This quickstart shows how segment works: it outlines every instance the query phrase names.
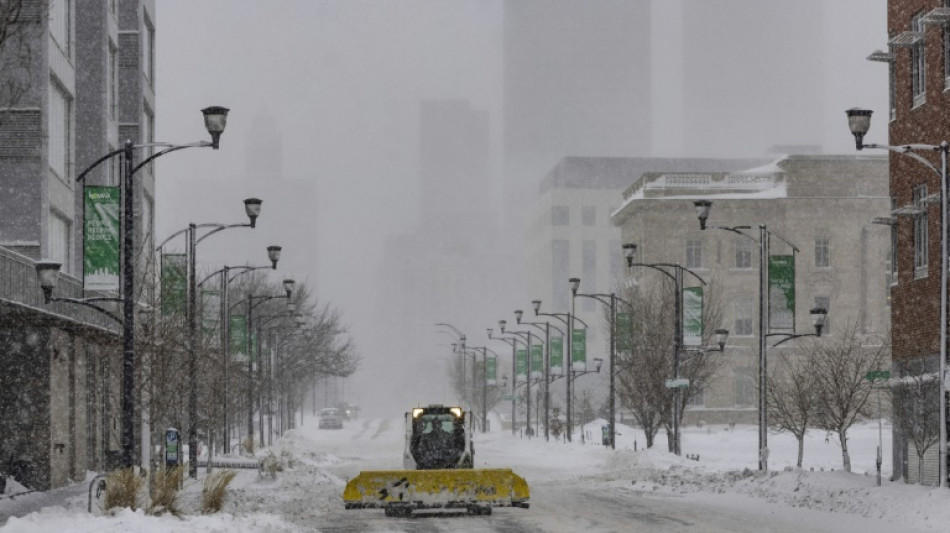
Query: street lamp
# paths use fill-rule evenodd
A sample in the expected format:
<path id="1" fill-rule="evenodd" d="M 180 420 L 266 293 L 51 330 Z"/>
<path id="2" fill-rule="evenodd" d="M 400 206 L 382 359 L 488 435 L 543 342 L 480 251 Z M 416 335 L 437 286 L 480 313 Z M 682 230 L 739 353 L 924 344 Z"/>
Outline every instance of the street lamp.
<path id="1" fill-rule="evenodd" d="M 516 394 L 517 372 L 516 363 L 517 357 L 516 353 L 517 349 L 517 343 L 523 341 L 518 337 L 509 337 L 493 336 L 493 328 L 487 328 L 487 335 L 490 340 L 501 340 L 512 347 L 512 373 L 511 406 L 512 410 L 511 419 L 511 426 L 513 435 L 517 434 L 516 423 Z M 499 319 L 499 325 L 503 332 L 506 321 Z"/>
<path id="2" fill-rule="evenodd" d="M 208 147 L 217 150 L 219 146 L 219 139 L 225 128 L 228 108 L 213 106 L 202 110 L 206 128 L 213 142 L 199 141 L 194 143 L 175 145 L 167 143 L 149 143 L 135 144 L 128 139 L 122 148 L 113 151 L 96 160 L 77 176 L 76 182 L 82 182 L 90 172 L 104 162 L 121 155 L 124 163 L 122 214 L 122 272 L 121 279 L 122 295 L 123 357 L 121 451 L 121 463 L 124 469 L 133 465 L 134 441 L 134 374 L 135 370 L 134 325 L 135 293 L 134 289 L 135 259 L 134 219 L 135 203 L 133 180 L 134 175 L 145 166 L 161 156 L 183 149 Z M 134 161 L 134 150 L 156 147 L 164 148 L 148 157 L 136 165 Z M 66 301 L 98 308 L 94 304 L 88 305 L 95 299 L 71 299 Z M 43 267 L 45 282 L 49 287 L 48 271 L 52 270 L 48 265 Z M 111 313 L 99 308 L 103 312 L 116 319 Z M 107 301 L 118 301 L 111 298 Z"/>
<path id="3" fill-rule="evenodd" d="M 586 294 L 578 292 L 580 279 L 575 277 L 569 279 L 572 296 L 572 316 L 574 312 L 574 300 L 578 297 L 583 297 L 593 299 L 607 306 L 610 312 L 610 321 L 609 360 L 610 364 L 609 385 L 609 435 L 611 448 L 615 450 L 615 436 L 616 432 L 615 423 L 615 385 L 616 363 L 616 309 L 618 301 L 624 303 L 632 310 L 632 304 L 618 297 L 615 293 L 605 294 Z"/>
<path id="4" fill-rule="evenodd" d="M 667 263 L 642 263 L 634 261 L 637 248 L 636 243 L 627 243 L 622 246 L 624 251 L 628 269 L 637 266 L 650 268 L 663 274 L 674 282 L 674 333 L 673 356 L 673 376 L 676 383 L 675 388 L 673 411 L 673 450 L 676 455 L 681 455 L 680 423 L 682 403 L 682 390 L 678 383 L 680 376 L 680 365 L 686 359 L 682 359 L 683 342 L 682 306 L 683 288 L 683 273 L 688 273 L 698 280 L 702 285 L 706 285 L 705 280 L 693 271 L 679 264 Z M 672 274 L 666 269 L 673 269 Z"/>
<path id="5" fill-rule="evenodd" d="M 451 329 L 458 338 L 459 342 L 459 353 L 463 355 L 461 359 L 459 384 L 461 401 L 465 402 L 465 361 L 464 356 L 467 352 L 465 346 L 466 338 L 465 334 L 452 325 L 447 323 L 437 323 L 434 325 L 445 327 Z M 476 385 L 475 382 L 474 356 L 473 355 L 472 386 L 471 399 L 469 403 L 470 408 L 474 403 L 474 397 Z"/>
<path id="6" fill-rule="evenodd" d="M 540 342 L 540 337 L 528 331 L 506 331 L 507 320 L 499 320 L 499 327 L 502 334 L 508 333 L 514 335 L 521 340 L 526 347 L 525 365 L 526 387 L 526 429 L 525 433 L 529 438 L 535 433 L 531 426 L 531 396 L 530 398 L 532 374 L 533 372 L 531 363 L 532 339 L 537 338 Z M 514 382 L 517 382 L 516 364 L 515 369 Z M 515 387 L 513 384 L 513 392 Z"/>
<path id="7" fill-rule="evenodd" d="M 551 381 L 550 368 L 551 370 L 551 353 L 550 330 L 552 326 L 549 321 L 539 322 L 526 322 L 522 320 L 523 314 L 522 310 L 514 311 L 518 325 L 524 324 L 536 327 L 544 331 L 545 337 L 544 341 L 545 347 L 543 366 L 543 374 L 544 388 L 543 392 L 544 404 L 544 425 L 545 441 L 549 440 L 550 385 Z M 538 315 L 539 300 L 534 300 L 532 304 L 538 303 L 535 307 L 535 315 Z M 564 332 L 555 326 L 554 328 L 564 339 Z"/>
<path id="8" fill-rule="evenodd" d="M 197 284 L 198 289 L 206 282 L 216 275 L 220 275 L 220 314 L 221 318 L 220 333 L 220 342 L 223 355 L 222 359 L 224 382 L 224 399 L 222 412 L 223 446 L 224 450 L 230 450 L 230 424 L 228 406 L 230 375 L 230 322 L 228 312 L 230 308 L 228 287 L 231 281 L 241 275 L 255 270 L 266 269 L 276 269 L 282 250 L 281 246 L 272 245 L 267 247 L 267 253 L 272 265 L 256 266 L 243 266 L 231 267 L 226 265 L 221 269 L 210 274 Z M 238 270 L 234 276 L 230 275 L 231 270 Z M 259 208 L 255 216 L 259 213 Z"/>
<path id="9" fill-rule="evenodd" d="M 782 241 L 792 249 L 794 254 L 798 252 L 798 248 L 788 240 L 776 233 L 768 230 L 766 224 L 759 224 L 759 235 L 758 239 L 747 233 L 751 226 L 712 226 L 708 228 L 727 231 L 740 235 L 751 240 L 759 246 L 759 305 L 758 380 L 759 386 L 758 409 L 758 466 L 759 470 L 768 470 L 768 456 L 767 367 L 767 338 L 770 327 L 769 318 L 769 276 L 768 267 L 770 244 L 770 237 L 774 236 Z M 696 200 L 694 204 L 700 223 L 701 230 L 707 229 L 706 223 L 713 203 L 708 200 Z"/>
<path id="10" fill-rule="evenodd" d="M 938 175 L 940 179 L 940 192 L 939 201 L 941 208 L 941 253 L 940 316 L 938 381 L 939 393 L 939 464 L 938 469 L 939 485 L 943 487 L 948 485 L 947 400 L 947 365 L 948 337 L 947 333 L 948 321 L 948 254 L 950 250 L 948 243 L 948 223 L 950 219 L 948 212 L 948 156 L 950 145 L 947 141 L 942 141 L 939 145 L 923 144 L 911 144 L 895 146 L 879 144 L 864 144 L 863 140 L 870 127 L 872 110 L 853 108 L 846 111 L 849 127 L 855 138 L 857 151 L 866 148 L 886 150 L 905 155 L 917 161 Z M 939 168 L 917 152 L 940 152 L 940 164 Z"/>

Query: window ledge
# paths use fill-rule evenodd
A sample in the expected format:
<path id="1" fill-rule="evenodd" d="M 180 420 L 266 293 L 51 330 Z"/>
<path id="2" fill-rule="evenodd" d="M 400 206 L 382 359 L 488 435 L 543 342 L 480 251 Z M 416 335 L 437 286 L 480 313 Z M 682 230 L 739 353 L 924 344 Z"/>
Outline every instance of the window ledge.
<path id="1" fill-rule="evenodd" d="M 913 97 L 913 103 L 911 108 L 911 112 L 912 111 L 916 110 L 921 107 L 926 103 L 926 93 Z"/>
<path id="2" fill-rule="evenodd" d="M 922 267 L 916 267 L 914 271 L 914 279 L 922 279 L 928 277 L 928 266 Z"/>

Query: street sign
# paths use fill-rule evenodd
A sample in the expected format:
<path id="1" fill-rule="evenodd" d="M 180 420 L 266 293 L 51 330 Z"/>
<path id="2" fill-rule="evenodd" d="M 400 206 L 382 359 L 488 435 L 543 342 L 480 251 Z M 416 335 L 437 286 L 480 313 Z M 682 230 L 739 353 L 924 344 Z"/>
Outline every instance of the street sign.
<path id="1" fill-rule="evenodd" d="M 665 381 L 665 388 L 689 388 L 689 380 L 686 378 L 680 378 L 678 379 L 669 379 Z"/>
<path id="2" fill-rule="evenodd" d="M 890 378 L 890 371 L 884 370 L 877 370 L 875 371 L 870 371 L 866 374 L 865 379 L 869 381 L 886 380 Z"/>
<path id="3" fill-rule="evenodd" d="M 503 399 L 507 401 L 511 401 L 515 400 L 515 397 L 511 395 L 507 395 L 503 396 Z"/>

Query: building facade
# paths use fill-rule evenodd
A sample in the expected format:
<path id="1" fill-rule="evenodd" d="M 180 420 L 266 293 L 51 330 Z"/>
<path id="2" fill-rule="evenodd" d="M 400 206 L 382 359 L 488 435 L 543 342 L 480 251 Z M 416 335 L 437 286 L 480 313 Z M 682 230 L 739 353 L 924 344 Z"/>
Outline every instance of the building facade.
<path id="1" fill-rule="evenodd" d="M 730 332 L 720 369 L 708 387 L 695 395 L 685 414 L 685 423 L 755 423 L 757 416 L 759 257 L 755 241 L 729 231 L 701 230 L 693 202 L 700 198 L 714 202 L 708 224 L 726 226 L 751 225 L 754 238 L 761 223 L 799 248 L 797 253 L 779 239 L 771 239 L 770 255 L 794 255 L 794 315 L 785 329 L 773 320 L 772 330 L 787 333 L 813 333 L 808 309 L 825 307 L 829 318 L 822 337 L 834 337 L 854 324 L 862 338 L 881 340 L 889 332 L 888 297 L 890 286 L 890 234 L 887 227 L 871 224 L 871 219 L 889 211 L 887 157 L 807 155 L 786 157 L 768 165 L 740 172 L 647 172 L 624 192 L 624 202 L 611 219 L 620 228 L 623 243 L 637 243 L 637 263 L 678 263 L 704 278 L 711 299 L 715 294 L 719 313 L 722 324 L 704 324 L 704 329 L 727 328 Z M 663 281 L 659 274 L 641 268 L 629 273 L 639 285 Z M 770 353 L 795 348 L 793 342 L 769 349 Z"/>
<path id="2" fill-rule="evenodd" d="M 939 368 L 941 215 L 939 202 L 924 201 L 928 195 L 941 193 L 940 176 L 909 157 L 894 155 L 890 161 L 890 188 L 896 245 L 896 264 L 892 295 L 893 377 L 906 377 L 935 372 Z M 889 0 L 887 12 L 888 52 L 868 57 L 882 61 L 889 67 L 890 109 L 878 111 L 865 142 L 881 141 L 891 145 L 919 143 L 936 145 L 950 137 L 950 93 L 950 16 L 950 3 L 943 0 Z M 932 445 L 925 455 L 926 467 L 918 481 L 915 444 L 897 430 L 895 434 L 895 465 L 903 465 L 901 474 L 908 480 L 931 484 L 936 481 L 938 465 L 937 445 Z M 936 168 L 940 168 L 940 154 L 921 152 Z M 888 139 L 882 139 L 883 129 L 873 127 L 875 123 L 881 124 L 888 119 Z M 907 207 L 916 208 L 917 216 L 904 216 Z"/>
<path id="3" fill-rule="evenodd" d="M 103 164 L 82 182 L 76 182 L 77 174 L 102 156 L 121 147 L 123 141 L 148 142 L 154 129 L 154 2 L 150 0 L 35 0 L 27 1 L 11 36 L 0 46 L 0 85 L 5 86 L 0 104 L 0 184 L 5 192 L 0 202 L 0 403 L 17 415 L 0 420 L 0 468 L 31 488 L 46 489 L 84 478 L 86 470 L 102 470 L 118 457 L 121 326 L 105 315 L 84 307 L 60 301 L 45 306 L 32 263 L 42 258 L 63 263 L 56 296 L 80 298 L 92 295 L 83 288 L 83 185 L 119 185 L 119 163 Z M 154 180 L 149 168 L 136 177 L 136 246 L 148 249 L 153 217 Z"/>
<path id="4" fill-rule="evenodd" d="M 623 193 L 646 172 L 692 172 L 702 169 L 720 171 L 738 170 L 766 162 L 753 159 L 723 160 L 707 159 L 596 157 L 564 157 L 549 171 L 540 185 L 539 194 L 529 211 L 525 242 L 526 278 L 529 298 L 542 300 L 542 312 L 566 313 L 571 310 L 571 296 L 568 278 L 575 277 L 581 278 L 580 293 L 610 293 L 616 289 L 624 271 L 620 229 L 613 224 L 611 216 L 623 202 Z M 598 326 L 588 329 L 588 362 L 596 357 L 607 361 L 608 337 Z M 589 324 L 600 326 L 603 305 L 583 297 L 576 302 L 576 316 Z M 529 301 L 521 304 L 530 315 Z M 593 382 L 589 379 L 578 381 L 578 385 Z"/>

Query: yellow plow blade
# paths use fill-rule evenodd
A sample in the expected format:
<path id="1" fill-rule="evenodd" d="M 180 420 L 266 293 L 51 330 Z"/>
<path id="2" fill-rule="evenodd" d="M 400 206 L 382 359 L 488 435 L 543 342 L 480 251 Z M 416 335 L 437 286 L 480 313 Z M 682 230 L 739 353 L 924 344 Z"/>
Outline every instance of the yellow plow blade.
<path id="1" fill-rule="evenodd" d="M 398 506 L 422 509 L 427 508 L 445 508 L 479 506 L 528 508 L 529 490 L 525 480 L 508 469 L 446 469 L 442 470 L 411 470 L 365 471 L 348 481 L 344 490 L 343 497 L 347 509 Z"/>

